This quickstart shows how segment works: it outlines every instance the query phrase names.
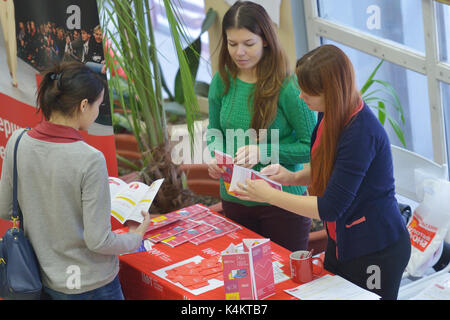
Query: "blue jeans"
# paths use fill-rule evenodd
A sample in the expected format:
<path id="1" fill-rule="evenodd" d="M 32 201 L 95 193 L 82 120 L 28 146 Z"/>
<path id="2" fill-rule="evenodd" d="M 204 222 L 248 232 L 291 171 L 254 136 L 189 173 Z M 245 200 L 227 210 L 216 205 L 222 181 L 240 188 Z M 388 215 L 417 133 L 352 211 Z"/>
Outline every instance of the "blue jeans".
<path id="1" fill-rule="evenodd" d="M 112 282 L 102 287 L 86 292 L 78 294 L 67 294 L 56 291 L 46 287 L 44 287 L 44 291 L 49 295 L 51 299 L 56 300 L 124 300 L 121 286 L 118 275 Z"/>

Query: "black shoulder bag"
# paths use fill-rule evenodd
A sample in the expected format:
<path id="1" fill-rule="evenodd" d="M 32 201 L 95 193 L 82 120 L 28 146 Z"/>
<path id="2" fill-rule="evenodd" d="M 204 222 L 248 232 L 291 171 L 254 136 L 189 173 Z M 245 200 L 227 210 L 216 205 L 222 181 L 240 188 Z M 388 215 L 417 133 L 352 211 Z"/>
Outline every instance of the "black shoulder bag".
<path id="1" fill-rule="evenodd" d="M 40 299 L 42 285 L 39 265 L 34 251 L 29 241 L 24 233 L 23 224 L 24 226 L 23 216 L 18 203 L 17 192 L 17 151 L 19 142 L 22 136 L 26 131 L 25 129 L 17 139 L 14 149 L 13 193 L 13 208 L 12 215 L 13 227 L 7 230 L 3 238 L 0 238 L 0 297 L 5 299 L 24 300 L 29 300 Z"/>

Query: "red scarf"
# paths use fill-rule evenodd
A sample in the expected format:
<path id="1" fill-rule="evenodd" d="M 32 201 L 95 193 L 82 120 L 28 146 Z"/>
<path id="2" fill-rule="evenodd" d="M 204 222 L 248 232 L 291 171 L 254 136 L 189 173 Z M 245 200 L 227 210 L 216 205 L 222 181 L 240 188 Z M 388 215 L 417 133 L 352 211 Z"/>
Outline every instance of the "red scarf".
<path id="1" fill-rule="evenodd" d="M 79 131 L 71 127 L 55 124 L 45 120 L 40 123 L 34 128 L 27 133 L 31 137 L 40 140 L 51 142 L 62 143 L 67 143 L 79 141 L 83 141 L 83 138 Z"/>
<path id="2" fill-rule="evenodd" d="M 322 134 L 324 122 L 324 121 L 323 117 L 322 120 L 319 125 L 317 129 L 316 136 L 316 138 L 313 145 L 311 149 L 311 157 L 314 157 L 314 154 L 316 149 L 319 144 Z M 329 235 L 336 243 L 336 223 L 335 221 L 333 222 L 325 222 L 325 225 Z M 357 108 L 353 111 L 348 120 L 347 123 L 359 112 L 361 111 L 364 105 L 363 101 L 361 99 L 361 101 Z"/>

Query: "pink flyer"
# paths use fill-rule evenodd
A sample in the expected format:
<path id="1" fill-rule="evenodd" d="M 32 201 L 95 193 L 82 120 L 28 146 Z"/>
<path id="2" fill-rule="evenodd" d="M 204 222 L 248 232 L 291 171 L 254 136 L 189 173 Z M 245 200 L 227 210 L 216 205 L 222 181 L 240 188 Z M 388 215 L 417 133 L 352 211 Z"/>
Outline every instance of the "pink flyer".
<path id="1" fill-rule="evenodd" d="M 209 232 L 190 240 L 191 243 L 198 245 L 205 242 L 222 236 L 228 233 L 236 230 L 242 228 L 237 225 L 230 222 L 224 219 L 224 221 L 220 222 L 215 225 L 214 226 L 215 229 Z"/>
<path id="2" fill-rule="evenodd" d="M 183 220 L 170 225 L 169 224 L 169 229 L 162 232 L 158 232 L 158 233 L 152 236 L 148 237 L 151 242 L 156 243 L 157 243 L 163 240 L 174 236 L 192 228 L 199 225 L 199 223 L 191 220 Z"/>
<path id="3" fill-rule="evenodd" d="M 177 235 L 166 239 L 162 240 L 162 243 L 166 244 L 172 247 L 175 247 L 188 241 L 204 234 L 211 231 L 212 230 L 214 230 L 214 227 L 210 225 L 206 224 L 201 224 L 197 226 L 196 226 Z"/>

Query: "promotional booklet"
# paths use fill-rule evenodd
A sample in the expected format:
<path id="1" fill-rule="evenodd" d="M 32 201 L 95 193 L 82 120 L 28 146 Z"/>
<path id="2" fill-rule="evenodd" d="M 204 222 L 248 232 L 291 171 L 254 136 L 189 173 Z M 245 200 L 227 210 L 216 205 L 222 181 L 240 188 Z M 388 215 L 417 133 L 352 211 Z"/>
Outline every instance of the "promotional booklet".
<path id="1" fill-rule="evenodd" d="M 262 300 L 274 294 L 275 294 L 275 286 L 270 239 L 243 239 L 243 250 L 231 243 L 228 248 L 222 252 L 223 274 L 226 300 Z"/>
<path id="2" fill-rule="evenodd" d="M 221 176 L 224 183 L 224 185 L 228 193 L 234 196 L 237 194 L 230 192 L 230 186 L 232 179 L 234 163 L 233 157 L 220 151 L 216 150 L 214 151 L 215 155 L 215 158 L 217 162 L 217 165 L 225 171 L 223 172 Z"/>
<path id="3" fill-rule="evenodd" d="M 225 171 L 222 175 L 222 179 L 224 183 L 225 187 L 227 191 L 230 195 L 236 196 L 237 184 L 238 182 L 245 185 L 247 179 L 254 180 L 261 179 L 266 181 L 270 185 L 274 188 L 278 190 L 282 190 L 282 186 L 281 184 L 270 179 L 266 176 L 252 169 L 250 169 L 234 164 L 233 157 L 220 151 L 215 150 L 215 158 L 217 162 L 217 165 Z"/>
<path id="4" fill-rule="evenodd" d="M 140 182 L 135 182 L 127 183 L 118 178 L 110 177 L 109 179 L 109 183 L 111 198 L 111 215 L 122 224 L 129 220 L 137 221 L 142 224 L 143 218 L 141 211 L 148 211 L 164 179 L 155 180 L 150 186 Z"/>

